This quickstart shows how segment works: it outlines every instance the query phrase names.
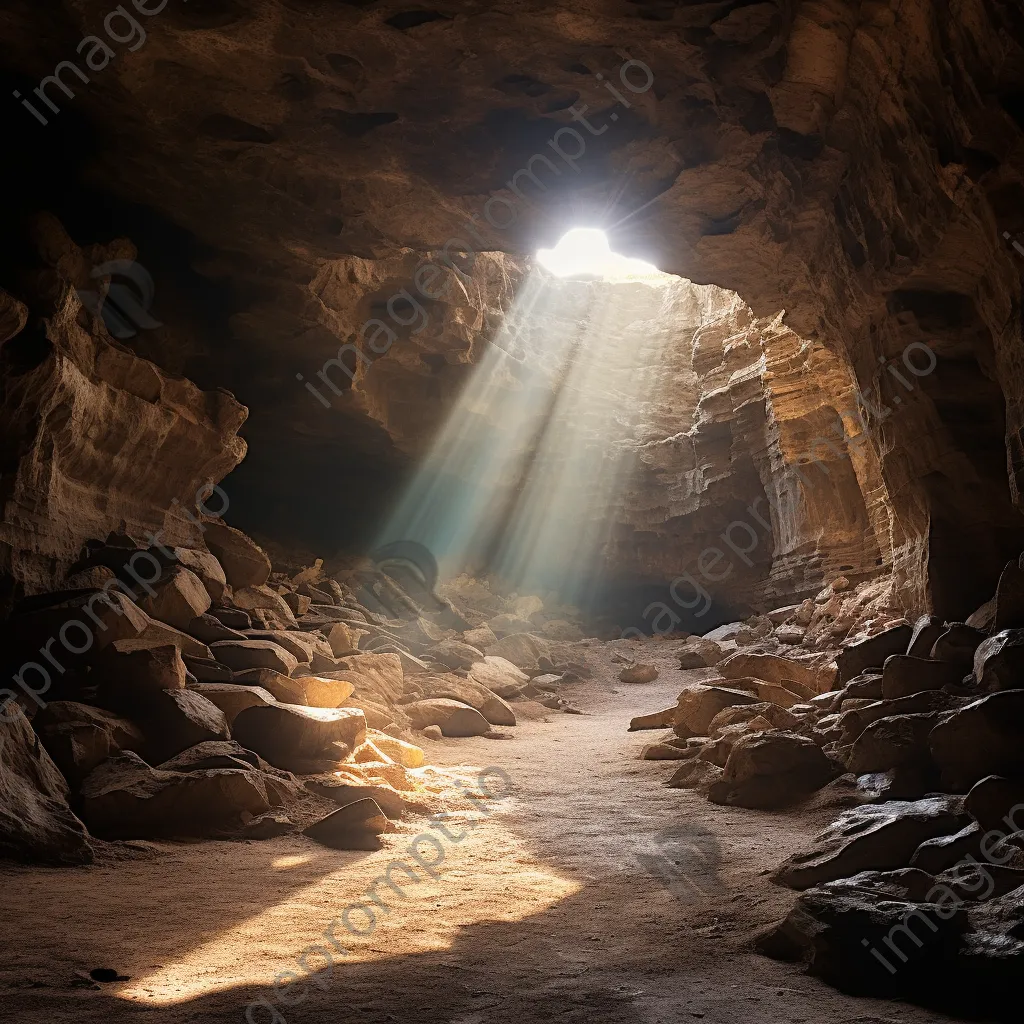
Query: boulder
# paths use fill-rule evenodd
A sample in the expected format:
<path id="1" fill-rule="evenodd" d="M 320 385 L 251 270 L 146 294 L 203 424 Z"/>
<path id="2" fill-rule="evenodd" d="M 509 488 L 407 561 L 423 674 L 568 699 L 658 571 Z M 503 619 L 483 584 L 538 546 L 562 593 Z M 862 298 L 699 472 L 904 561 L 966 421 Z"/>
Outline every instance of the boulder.
<path id="1" fill-rule="evenodd" d="M 462 641 L 466 644 L 479 650 L 484 651 L 490 646 L 496 643 L 498 639 L 492 630 L 486 624 L 472 629 L 464 631 L 462 635 Z"/>
<path id="2" fill-rule="evenodd" d="M 949 835 L 944 835 L 922 842 L 912 856 L 910 866 L 935 875 L 952 867 L 969 857 L 981 857 L 981 845 L 985 830 L 976 822 L 971 822 L 959 831 Z"/>
<path id="3" fill-rule="evenodd" d="M 881 668 L 888 657 L 906 652 L 913 636 L 913 628 L 908 624 L 900 624 L 843 648 L 836 660 L 838 672 L 838 683 L 843 684 L 870 668 Z"/>
<path id="4" fill-rule="evenodd" d="M 990 692 L 1024 688 L 1024 629 L 1006 629 L 982 641 L 976 648 L 973 661 L 973 677 L 978 686 Z"/>
<path id="5" fill-rule="evenodd" d="M 957 696 L 941 691 L 924 691 L 920 693 L 893 700 L 880 700 L 867 705 L 854 708 L 841 714 L 839 722 L 842 732 L 842 743 L 846 745 L 854 742 L 867 726 L 880 719 L 900 715 L 925 714 L 958 710 L 970 702 L 969 698 Z"/>
<path id="6" fill-rule="evenodd" d="M 726 679 L 752 677 L 778 684 L 806 699 L 831 689 L 834 672 L 830 667 L 816 668 L 804 663 L 774 655 L 740 651 L 725 658 L 716 665 L 717 671 Z"/>
<path id="7" fill-rule="evenodd" d="M 562 673 L 571 669 L 584 674 L 581 670 L 583 666 L 574 656 L 572 650 L 568 645 L 554 642 L 527 632 L 519 632 L 504 636 L 495 643 L 486 648 L 485 653 L 489 656 L 501 657 L 510 662 L 531 677 L 551 672 Z"/>
<path id="8" fill-rule="evenodd" d="M 425 763 L 425 755 L 423 749 L 413 744 L 379 731 L 374 731 L 370 738 L 381 751 L 395 762 L 407 768 L 421 768 Z"/>
<path id="9" fill-rule="evenodd" d="M 505 658 L 488 655 L 472 666 L 469 673 L 469 678 L 492 691 L 502 698 L 510 698 L 519 696 L 530 681 L 530 677 Z"/>
<path id="10" fill-rule="evenodd" d="M 260 586 L 268 581 L 271 570 L 270 559 L 258 545 L 242 532 L 231 527 L 219 520 L 204 522 L 204 538 L 208 547 L 222 567 L 228 584 L 233 588 Z"/>
<path id="11" fill-rule="evenodd" d="M 250 686 L 233 683 L 213 683 L 198 682 L 187 685 L 189 690 L 198 694 L 218 707 L 224 714 L 229 726 L 233 723 L 238 714 L 250 707 L 264 706 L 277 702 L 270 692 L 258 686 Z"/>
<path id="12" fill-rule="evenodd" d="M 883 673 L 865 672 L 848 681 L 844 686 L 842 691 L 844 698 L 869 698 L 873 700 L 880 700 L 883 696 Z"/>
<path id="13" fill-rule="evenodd" d="M 310 609 L 312 602 L 310 597 L 292 591 L 288 591 L 281 595 L 283 599 L 288 606 L 294 616 L 298 619 L 305 615 Z"/>
<path id="14" fill-rule="evenodd" d="M 185 631 L 193 619 L 207 611 L 213 602 L 202 581 L 196 574 L 179 564 L 166 571 L 164 575 L 149 587 L 150 592 L 140 597 L 137 603 L 153 619 L 170 625 L 179 630 Z"/>
<path id="15" fill-rule="evenodd" d="M 366 721 L 362 712 L 353 708 L 323 709 L 278 703 L 270 706 L 248 708 L 236 717 L 233 727 L 234 738 L 244 747 L 255 752 L 275 767 L 303 774 L 326 769 L 348 756 L 366 740 Z"/>
<path id="16" fill-rule="evenodd" d="M 746 705 L 733 705 L 723 709 L 712 719 L 708 727 L 708 734 L 712 739 L 722 730 L 730 726 L 749 722 L 759 717 L 767 720 L 774 728 L 793 731 L 799 724 L 799 719 L 781 706 L 768 702 L 759 702 Z"/>
<path id="17" fill-rule="evenodd" d="M 417 678 L 422 693 L 428 698 L 448 698 L 466 704 L 480 712 L 490 724 L 501 726 L 516 726 L 516 717 L 512 708 L 491 690 L 472 679 L 466 679 L 448 674 Z"/>
<path id="18" fill-rule="evenodd" d="M 457 700 L 440 698 L 416 701 L 403 707 L 403 711 L 408 715 L 414 728 L 423 729 L 428 726 L 437 725 L 445 737 L 461 737 L 482 735 L 490 730 L 490 725 L 480 712 L 468 705 Z"/>
<path id="19" fill-rule="evenodd" d="M 36 715 L 32 724 L 43 745 L 67 782 L 76 790 L 87 775 L 103 761 L 124 750 L 141 750 L 145 743 L 140 730 L 128 720 L 103 709 L 68 701 L 52 701 Z"/>
<path id="20" fill-rule="evenodd" d="M 297 668 L 299 663 L 297 658 L 278 644 L 271 641 L 246 639 L 242 641 L 216 641 L 210 648 L 216 660 L 237 672 L 253 669 L 270 669 L 287 676 Z"/>
<path id="21" fill-rule="evenodd" d="M 946 902 L 942 887 L 931 884 L 929 891 L 936 902 L 918 902 L 867 888 L 870 877 L 882 873 L 866 872 L 844 882 L 816 887 L 802 894 L 783 923 L 758 939 L 757 950 L 775 959 L 804 962 L 808 973 L 853 996 L 935 996 L 957 955 L 969 923 L 964 907 Z"/>
<path id="22" fill-rule="evenodd" d="M 803 641 L 806 635 L 806 630 L 802 627 L 794 625 L 783 625 L 775 628 L 775 635 L 780 644 L 791 646 L 799 646 Z"/>
<path id="23" fill-rule="evenodd" d="M 906 765 L 916 765 L 934 770 L 929 745 L 929 737 L 933 728 L 942 721 L 947 713 L 933 712 L 924 714 L 898 715 L 880 718 L 867 726 L 856 739 L 846 759 L 847 768 L 857 774 L 886 771 Z"/>
<path id="24" fill-rule="evenodd" d="M 685 670 L 705 668 L 716 665 L 725 657 L 725 653 L 719 644 L 710 639 L 698 637 L 691 637 L 686 642 L 686 648 L 679 654 L 679 667 Z"/>
<path id="25" fill-rule="evenodd" d="M 984 631 L 959 623 L 953 623 L 935 641 L 929 655 L 932 659 L 954 664 L 965 674 L 972 671 L 975 652 L 980 644 L 986 639 L 987 635 Z"/>
<path id="26" fill-rule="evenodd" d="M 82 788 L 82 814 L 91 831 L 105 839 L 206 837 L 226 832 L 243 824 L 245 815 L 258 815 L 270 809 L 266 788 L 258 772 L 240 769 L 211 769 L 185 773 L 152 768 L 134 753 L 126 752 L 104 762 L 87 777 Z"/>
<path id="27" fill-rule="evenodd" d="M 212 614 L 204 613 L 191 620 L 185 628 L 184 632 L 207 645 L 220 640 L 244 640 L 247 636 L 242 632 L 228 627 Z"/>
<path id="28" fill-rule="evenodd" d="M 647 760 L 684 760 L 694 756 L 694 751 L 666 742 L 655 742 L 644 745 L 641 749 L 638 759 Z"/>
<path id="29" fill-rule="evenodd" d="M 234 673 L 225 665 L 211 658 L 197 658 L 187 655 L 182 656 L 187 673 L 191 675 L 194 681 L 206 683 L 221 683 L 234 681 Z"/>
<path id="30" fill-rule="evenodd" d="M 1004 630 L 1024 627 L 1024 571 L 1016 560 L 1006 564 L 1000 576 L 996 590 L 992 629 L 998 632 Z"/>
<path id="31" fill-rule="evenodd" d="M 967 795 L 966 805 L 967 811 L 982 829 L 1008 833 L 1024 830 L 1024 779 L 1008 779 L 994 775 L 978 780 Z"/>
<path id="32" fill-rule="evenodd" d="M 8 703 L 0 716 L 0 855 L 34 864 L 84 864 L 93 862 L 94 852 L 83 824 L 72 812 L 68 804 L 68 785 L 22 711 L 12 703 Z"/>
<path id="33" fill-rule="evenodd" d="M 275 700 L 281 703 L 303 705 L 306 701 L 304 687 L 298 678 L 292 678 L 272 669 L 251 669 L 232 673 L 231 683 L 259 687 L 269 692 Z"/>
<path id="34" fill-rule="evenodd" d="M 671 728 L 675 723 L 676 705 L 669 708 L 649 714 L 635 717 L 631 719 L 628 731 L 637 731 L 654 729 Z"/>
<path id="35" fill-rule="evenodd" d="M 905 652 L 906 655 L 917 658 L 928 658 L 935 641 L 947 630 L 941 619 L 931 615 L 923 615 L 915 622 L 909 644 Z"/>
<path id="36" fill-rule="evenodd" d="M 198 693 L 187 689 L 170 689 L 142 694 L 131 702 L 130 716 L 139 726 L 145 738 L 145 745 L 142 752 L 150 763 L 159 763 L 192 746 L 208 740 L 228 739 L 230 734 L 226 716 L 217 706 Z"/>
<path id="37" fill-rule="evenodd" d="M 692 790 L 707 797 L 711 788 L 723 776 L 723 769 L 708 761 L 697 758 L 689 760 L 678 769 L 665 784 L 668 788 Z"/>
<path id="38" fill-rule="evenodd" d="M 289 606 L 279 594 L 267 585 L 262 585 L 235 589 L 233 595 L 233 605 L 250 613 L 250 617 L 257 616 L 261 619 L 265 628 L 296 630 L 298 624 Z"/>
<path id="39" fill-rule="evenodd" d="M 443 640 L 426 650 L 425 656 L 437 663 L 451 670 L 468 670 L 473 664 L 482 660 L 484 656 L 480 650 L 465 643 L 453 640 Z"/>
<path id="40" fill-rule="evenodd" d="M 884 699 L 896 699 L 929 690 L 938 690 L 948 686 L 955 686 L 960 683 L 963 674 L 960 668 L 955 664 L 902 655 L 895 655 L 887 658 L 883 666 L 882 683 L 882 695 Z"/>
<path id="41" fill-rule="evenodd" d="M 636 663 L 625 667 L 619 673 L 618 678 L 622 683 L 641 684 L 654 682 L 659 676 L 659 670 L 653 664 L 645 663 Z"/>
<path id="42" fill-rule="evenodd" d="M 498 638 L 503 638 L 509 635 L 526 634 L 530 630 L 534 628 L 532 623 L 527 619 L 523 619 L 513 614 L 501 613 L 488 620 L 486 624 Z"/>
<path id="43" fill-rule="evenodd" d="M 347 850 L 377 850 L 382 845 L 377 837 L 388 828 L 388 818 L 373 799 L 365 798 L 348 803 L 303 829 L 303 834 L 317 842 L 334 849 Z"/>
<path id="44" fill-rule="evenodd" d="M 247 612 L 239 609 L 223 607 L 212 607 L 208 614 L 217 619 L 229 628 L 240 631 L 252 628 L 251 619 Z"/>
<path id="45" fill-rule="evenodd" d="M 244 633 L 247 638 L 271 641 L 283 647 L 295 656 L 299 663 L 315 661 L 318 657 L 326 663 L 323 667 L 333 669 L 335 665 L 335 656 L 329 643 L 318 634 L 297 630 L 249 630 Z"/>
<path id="46" fill-rule="evenodd" d="M 186 666 L 177 647 L 173 645 L 151 646 L 147 640 L 114 640 L 95 658 L 89 682 L 96 682 L 99 703 L 118 706 L 130 701 L 138 691 L 156 691 L 185 688 Z"/>
<path id="47" fill-rule="evenodd" d="M 844 812 L 815 838 L 811 850 L 791 856 L 773 873 L 773 879 L 780 884 L 800 890 L 869 870 L 890 870 L 906 866 L 919 846 L 926 840 L 955 833 L 970 822 L 960 797 L 933 796 L 914 801 L 890 801 L 853 808 Z"/>
<path id="48" fill-rule="evenodd" d="M 172 644 L 180 650 L 183 656 L 188 655 L 193 657 L 212 658 L 209 646 L 179 629 L 162 622 L 150 618 L 144 628 L 135 639 L 146 642 L 149 646 L 160 646 Z"/>
<path id="49" fill-rule="evenodd" d="M 368 697 L 383 704 L 395 704 L 401 698 L 404 686 L 404 675 L 401 658 L 396 654 L 366 653 L 338 658 L 336 662 L 337 670 L 331 673 L 332 677 L 350 681 L 354 686 L 356 694 L 362 697 Z"/>
<path id="50" fill-rule="evenodd" d="M 714 803 L 754 808 L 777 808 L 796 802 L 827 783 L 840 774 L 840 770 L 813 740 L 792 732 L 774 730 L 750 733 L 739 738 L 733 743 L 721 778 L 711 786 L 707 797 Z"/>
<path id="51" fill-rule="evenodd" d="M 339 658 L 348 655 L 358 653 L 360 638 L 371 635 L 367 631 L 343 622 L 333 623 L 327 633 L 328 642 L 334 656 Z"/>
<path id="52" fill-rule="evenodd" d="M 674 723 L 675 732 L 682 737 L 707 735 L 711 721 L 724 708 L 737 705 L 758 703 L 758 698 L 745 691 L 721 687 L 698 684 L 683 691 L 679 696 Z"/>
<path id="53" fill-rule="evenodd" d="M 978 629 L 987 631 L 991 629 L 994 623 L 996 606 L 996 599 L 993 597 L 983 604 L 967 618 L 966 625 Z"/>
<path id="54" fill-rule="evenodd" d="M 933 730 L 930 736 L 930 745 L 933 757 L 941 772 L 944 783 L 956 791 L 964 792 L 980 779 L 989 775 L 1014 776 L 1024 774 L 1024 744 L 1020 741 L 1024 730 L 1024 690 L 1010 690 L 986 696 L 961 708 Z"/>
<path id="55" fill-rule="evenodd" d="M 292 678 L 301 689 L 303 700 L 292 702 L 314 707 L 334 708 L 347 706 L 355 685 L 350 681 L 314 675 L 300 675 Z"/>

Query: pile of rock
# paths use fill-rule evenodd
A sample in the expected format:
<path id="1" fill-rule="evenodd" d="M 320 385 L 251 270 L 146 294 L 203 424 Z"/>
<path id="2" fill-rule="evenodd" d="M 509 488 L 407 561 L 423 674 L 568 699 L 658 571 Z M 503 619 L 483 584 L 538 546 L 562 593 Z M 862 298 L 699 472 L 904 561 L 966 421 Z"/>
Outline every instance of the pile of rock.
<path id="1" fill-rule="evenodd" d="M 121 532 L 88 546 L 60 592 L 22 600 L 3 627 L 6 668 L 19 685 L 7 691 L 0 717 L 0 851 L 17 857 L 61 863 L 92 860 L 92 836 L 104 840 L 168 837 L 238 836 L 261 839 L 308 824 L 308 834 L 333 845 L 370 846 L 418 787 L 409 773 L 425 763 L 416 737 L 505 736 L 498 729 L 517 724 L 512 702 L 533 700 L 547 707 L 560 707 L 559 687 L 585 670 L 567 644 L 544 634 L 572 632 L 572 624 L 545 617 L 539 598 L 503 600 L 476 583 L 462 601 L 410 591 L 372 565 L 331 577 L 319 562 L 290 576 L 274 572 L 266 554 L 249 537 L 218 520 L 204 521 L 204 548 L 147 547 Z M 344 813 L 324 814 L 324 799 L 343 804 Z M 371 797 L 379 803 L 348 811 L 347 804 Z"/>
<path id="2" fill-rule="evenodd" d="M 976 1013 L 989 1012 L 977 999 L 1004 1001 L 1014 992 L 1024 961 L 1024 566 L 1011 562 L 1001 575 L 995 597 L 962 624 L 927 616 L 842 648 L 836 662 L 836 687 L 816 697 L 803 717 L 802 735 L 818 739 L 823 754 L 846 772 L 814 799 L 854 805 L 816 838 L 812 849 L 789 858 L 773 875 L 777 883 L 803 891 L 788 919 L 760 939 L 761 951 L 781 959 L 804 962 L 811 972 L 852 993 L 905 996 L 949 1005 L 967 999 Z"/>

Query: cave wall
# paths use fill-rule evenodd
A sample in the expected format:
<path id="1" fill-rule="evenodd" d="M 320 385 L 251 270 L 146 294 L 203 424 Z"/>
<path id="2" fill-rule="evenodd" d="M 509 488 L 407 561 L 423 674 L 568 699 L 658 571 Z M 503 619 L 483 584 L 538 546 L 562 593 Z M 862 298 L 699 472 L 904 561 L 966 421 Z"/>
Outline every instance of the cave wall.
<path id="1" fill-rule="evenodd" d="M 304 388 L 340 346 L 358 341 L 364 311 L 406 289 L 415 297 L 415 268 L 427 261 L 476 274 L 468 249 L 519 258 L 583 219 L 611 224 L 615 248 L 651 259 L 665 270 L 737 293 L 758 325 L 746 340 L 719 350 L 711 331 L 750 332 L 750 323 L 709 327 L 697 374 L 709 380 L 684 473 L 708 487 L 680 485 L 645 511 L 623 508 L 622 563 L 649 568 L 662 537 L 674 537 L 667 568 L 683 562 L 692 538 L 716 536 L 722 515 L 740 515 L 751 495 L 772 499 L 775 550 L 750 574 L 751 593 L 810 588 L 829 574 L 891 567 L 900 603 L 962 616 L 1021 544 L 1020 477 L 1024 473 L 1024 345 L 1020 341 L 1020 267 L 1009 241 L 1024 228 L 1024 19 L 1013 0 L 438 4 L 414 11 L 389 2 L 338 6 L 325 0 L 173 0 L 154 15 L 136 15 L 147 37 L 127 43 L 67 99 L 51 86 L 45 125 L 10 98 L 12 152 L 76 125 L 76 176 L 111 199 L 107 241 L 118 233 L 118 203 L 151 211 L 198 242 L 188 272 L 230 293 L 230 314 L 217 331 L 160 310 L 167 338 L 128 347 L 206 388 L 227 387 L 253 411 L 246 429 L 253 455 L 227 481 L 252 524 L 274 531 L 286 518 L 320 544 L 339 531 L 354 544 L 360 521 L 383 513 L 409 467 L 410 438 L 430 427 L 417 391 L 400 402 L 382 397 L 387 388 L 430 386 L 434 409 L 508 304 L 478 297 L 515 290 L 515 273 L 466 302 L 441 303 L 434 353 L 436 372 L 407 379 L 391 353 L 353 397 L 322 407 Z M 99 0 L 62 0 L 44 13 L 34 2 L 13 0 L 0 11 L 5 73 L 26 97 L 109 11 Z M 906 389 L 892 375 L 911 343 L 927 344 L 938 364 Z M 826 450 L 801 476 L 794 458 L 805 442 L 843 422 L 835 451 Z M 159 296 L 174 295 L 174 268 L 157 278 Z M 865 395 L 865 428 L 847 412 Z M 22 303 L 27 297 L 13 280 L 0 282 Z"/>

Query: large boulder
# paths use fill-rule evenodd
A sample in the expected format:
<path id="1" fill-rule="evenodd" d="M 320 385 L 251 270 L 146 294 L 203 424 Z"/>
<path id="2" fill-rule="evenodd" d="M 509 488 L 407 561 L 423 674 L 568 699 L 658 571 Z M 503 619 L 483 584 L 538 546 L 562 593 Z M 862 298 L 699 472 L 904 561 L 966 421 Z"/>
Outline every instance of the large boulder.
<path id="1" fill-rule="evenodd" d="M 73 814 L 68 804 L 68 785 L 22 711 L 13 702 L 5 705 L 0 714 L 0 855 L 36 864 L 82 864 L 93 862 L 94 853 L 82 822 Z"/>
<path id="2" fill-rule="evenodd" d="M 247 638 L 244 633 L 226 626 L 216 617 L 208 612 L 196 617 L 185 627 L 184 632 L 207 645 L 216 641 L 225 640 L 243 640 Z"/>
<path id="3" fill-rule="evenodd" d="M 270 559 L 262 549 L 246 535 L 219 520 L 204 522 L 204 537 L 208 547 L 223 568 L 227 583 L 234 588 L 258 586 L 267 583 L 271 570 Z"/>
<path id="4" fill-rule="evenodd" d="M 213 603 L 219 604 L 224 600 L 227 589 L 227 581 L 225 572 L 218 559 L 210 551 L 180 547 L 173 550 L 177 563 L 194 573 L 201 581 Z"/>
<path id="5" fill-rule="evenodd" d="M 233 594 L 232 601 L 235 607 L 247 611 L 253 619 L 259 619 L 264 628 L 293 630 L 297 629 L 298 623 L 288 604 L 277 592 L 267 585 L 262 585 L 236 589 Z"/>
<path id="6" fill-rule="evenodd" d="M 967 795 L 966 808 L 977 823 L 986 831 L 992 830 L 1008 833 L 1024 831 L 1024 779 L 1007 779 L 993 774 L 978 781 Z"/>
<path id="7" fill-rule="evenodd" d="M 333 849 L 350 850 L 377 850 L 382 845 L 377 837 L 388 828 L 388 818 L 372 798 L 363 798 L 348 803 L 305 828 L 303 834 L 320 843 Z"/>
<path id="8" fill-rule="evenodd" d="M 188 689 L 180 690 L 172 689 L 143 694 L 133 704 L 129 715 L 141 728 L 146 742 L 142 752 L 148 761 L 155 764 L 166 760 L 183 750 L 202 742 L 229 738 L 230 730 L 224 713 L 213 703 L 198 693 Z"/>
<path id="9" fill-rule="evenodd" d="M 895 715 L 875 720 L 862 731 L 855 741 L 846 759 L 847 768 L 856 774 L 886 771 L 907 765 L 914 765 L 934 770 L 929 744 L 930 733 L 949 713 L 933 712 L 924 714 Z"/>
<path id="10" fill-rule="evenodd" d="M 409 717 L 414 728 L 422 729 L 432 725 L 439 727 L 443 735 L 449 737 L 462 737 L 482 735 L 490 731 L 491 726 L 480 712 L 468 705 L 456 700 L 444 698 L 434 698 L 417 701 L 401 708 Z"/>
<path id="11" fill-rule="evenodd" d="M 912 635 L 905 653 L 909 656 L 917 658 L 928 658 L 935 642 L 946 630 L 942 620 L 932 615 L 922 615 L 914 625 Z"/>
<path id="12" fill-rule="evenodd" d="M 270 669 L 285 675 L 291 674 L 298 666 L 299 662 L 297 658 L 278 644 L 268 640 L 247 639 L 240 641 L 218 641 L 212 644 L 210 648 L 216 660 L 237 672 L 253 669 Z"/>
<path id="13" fill-rule="evenodd" d="M 570 670 L 584 674 L 586 670 L 579 658 L 574 656 L 572 648 L 565 644 L 555 642 L 528 632 L 518 632 L 503 636 L 495 643 L 486 648 L 486 655 L 504 658 L 531 677 L 548 673 L 563 673 Z"/>
<path id="14" fill-rule="evenodd" d="M 169 689 L 183 689 L 186 681 L 186 667 L 178 648 L 174 644 L 152 645 L 146 640 L 117 640 L 106 647 L 94 661 L 90 682 L 96 683 L 100 703 L 116 706 L 126 703 L 130 705 L 134 696 L 143 691 L 154 692 Z"/>
<path id="15" fill-rule="evenodd" d="M 366 738 L 366 721 L 362 712 L 353 708 L 315 708 L 277 703 L 271 706 L 253 707 L 242 711 L 234 721 L 233 734 L 236 741 L 246 748 L 255 752 L 275 767 L 303 774 L 326 770 L 352 753 Z"/>
<path id="16" fill-rule="evenodd" d="M 1024 629 L 1005 629 L 986 639 L 976 647 L 973 660 L 973 676 L 978 686 L 987 691 L 997 691 L 1024 688 Z"/>
<path id="17" fill-rule="evenodd" d="M 513 709 L 492 691 L 474 680 L 462 678 L 449 674 L 424 677 L 417 677 L 417 682 L 422 693 L 428 698 L 449 698 L 468 705 L 478 710 L 490 724 L 501 726 L 515 726 L 517 721 Z"/>
<path id="18" fill-rule="evenodd" d="M 796 802 L 827 783 L 840 774 L 840 768 L 828 758 L 813 740 L 792 732 L 772 729 L 743 735 L 733 743 L 721 778 L 710 787 L 708 798 L 715 803 L 754 808 L 777 808 Z"/>
<path id="19" fill-rule="evenodd" d="M 895 716 L 938 713 L 958 710 L 971 702 L 969 698 L 954 695 L 941 691 L 926 691 L 893 700 L 879 700 L 866 705 L 854 707 L 841 713 L 839 720 L 843 745 L 853 743 L 862 732 L 872 723 L 881 719 Z"/>
<path id="20" fill-rule="evenodd" d="M 727 657 L 716 665 L 716 669 L 725 679 L 735 679 L 751 677 L 778 684 L 806 699 L 831 689 L 835 673 L 831 667 L 815 667 L 806 663 L 769 654 L 740 651 Z"/>
<path id="21" fill-rule="evenodd" d="M 502 698 L 509 698 L 519 696 L 530 681 L 530 677 L 506 659 L 488 654 L 472 666 L 469 672 L 469 678 L 492 691 Z"/>
<path id="22" fill-rule="evenodd" d="M 929 690 L 937 690 L 960 683 L 964 672 L 954 663 L 943 662 L 905 655 L 895 655 L 886 659 L 883 667 L 882 682 L 882 696 L 886 699 L 896 699 Z"/>
<path id="23" fill-rule="evenodd" d="M 473 664 L 482 660 L 484 656 L 480 650 L 468 644 L 453 640 L 443 640 L 426 650 L 425 657 L 451 670 L 469 670 Z"/>
<path id="24" fill-rule="evenodd" d="M 121 839 L 165 837 L 204 837 L 227 832 L 241 825 L 245 815 L 257 815 L 271 809 L 264 781 L 257 771 L 238 768 L 178 772 L 152 768 L 134 753 L 125 752 L 101 764 L 86 779 L 82 788 L 82 815 L 91 830 L 104 839 Z"/>
<path id="25" fill-rule="evenodd" d="M 984 631 L 961 623 L 954 623 L 942 632 L 935 641 L 929 654 L 932 659 L 954 664 L 965 674 L 972 671 L 975 652 L 980 644 L 986 639 L 987 635 Z"/>
<path id="26" fill-rule="evenodd" d="M 330 673 L 331 677 L 346 680 L 352 683 L 357 694 L 387 704 L 397 703 L 401 698 L 404 686 L 404 674 L 401 657 L 396 654 L 365 653 L 339 658 L 336 662 L 336 670 Z"/>
<path id="27" fill-rule="evenodd" d="M 736 705 L 759 703 L 759 697 L 746 691 L 723 687 L 697 684 L 680 693 L 673 725 L 677 734 L 682 737 L 707 735 L 710 724 L 717 714 L 725 708 Z"/>
<path id="28" fill-rule="evenodd" d="M 956 791 L 964 792 L 980 779 L 989 775 L 1013 776 L 1024 774 L 1024 743 L 1020 740 L 1024 732 L 1024 690 L 1009 690 L 986 696 L 963 707 L 932 731 L 929 741 L 933 757 L 941 772 L 944 783 Z"/>
<path id="29" fill-rule="evenodd" d="M 345 707 L 355 688 L 351 681 L 315 675 L 298 675 L 292 678 L 301 689 L 302 699 L 294 702 L 313 707 L 332 708 Z"/>
<path id="30" fill-rule="evenodd" d="M 138 599 L 139 606 L 154 619 L 185 631 L 194 618 L 205 613 L 213 602 L 202 581 L 194 572 L 178 564 L 166 571 L 162 577 L 149 586 L 151 591 Z"/>
<path id="31" fill-rule="evenodd" d="M 970 822 L 961 797 L 933 796 L 914 801 L 890 801 L 857 807 L 844 812 L 816 837 L 810 850 L 790 856 L 773 874 L 773 879 L 783 885 L 800 890 L 869 870 L 890 870 L 906 866 L 922 842 L 943 835 L 954 834 Z"/>
<path id="32" fill-rule="evenodd" d="M 870 668 L 881 668 L 888 657 L 906 652 L 913 636 L 913 628 L 908 624 L 900 624 L 860 641 L 851 644 L 843 648 L 836 660 L 838 672 L 837 683 L 843 684 Z"/>
<path id="33" fill-rule="evenodd" d="M 224 714 L 229 726 L 233 723 L 238 714 L 250 707 L 258 707 L 276 703 L 275 699 L 270 692 L 258 686 L 250 686 L 233 683 L 208 683 L 198 682 L 187 685 L 189 690 L 198 694 L 218 707 Z"/>
<path id="34" fill-rule="evenodd" d="M 76 789 L 87 775 L 99 764 L 123 750 L 141 750 L 144 746 L 144 735 L 133 723 L 106 710 L 71 701 L 53 701 L 37 714 L 32 724 L 43 745 L 68 783 Z"/>

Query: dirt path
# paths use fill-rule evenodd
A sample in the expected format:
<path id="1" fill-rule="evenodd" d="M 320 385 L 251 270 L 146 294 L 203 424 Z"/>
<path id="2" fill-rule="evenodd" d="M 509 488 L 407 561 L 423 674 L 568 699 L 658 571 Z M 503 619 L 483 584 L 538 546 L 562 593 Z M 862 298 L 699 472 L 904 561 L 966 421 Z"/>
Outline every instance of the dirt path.
<path id="1" fill-rule="evenodd" d="M 800 817 L 716 808 L 693 794 L 662 787 L 673 766 L 635 760 L 645 735 L 626 733 L 629 717 L 673 702 L 684 676 L 662 658 L 663 677 L 646 687 L 618 684 L 605 646 L 597 655 L 599 674 L 570 694 L 588 714 L 520 724 L 515 741 L 459 740 L 430 744 L 428 755 L 437 762 L 501 768 L 515 790 L 459 842 L 439 837 L 444 857 L 435 880 L 421 870 L 402 898 L 383 888 L 376 927 L 363 938 L 335 931 L 349 951 L 330 968 L 316 951 L 306 954 L 312 980 L 296 961 L 348 907 L 356 905 L 392 859 L 411 865 L 410 846 L 428 828 L 424 818 L 403 825 L 382 851 L 370 854 L 331 852 L 300 837 L 257 843 L 161 844 L 157 857 L 62 871 L 5 866 L 0 911 L 5 922 L 0 976 L 6 1020 L 44 1022 L 144 1020 L 153 1022 L 244 1021 L 249 1006 L 251 1021 L 482 1023 L 494 1021 L 665 1022 L 922 1022 L 943 1019 L 913 1006 L 848 998 L 791 969 L 744 951 L 743 942 L 755 928 L 784 914 L 794 895 L 769 883 L 766 872 L 832 816 L 827 812 Z M 131 979 L 94 990 L 75 985 L 75 971 L 113 966 Z M 424 862 L 439 860 L 438 847 L 419 842 Z M 363 929 L 368 917 L 356 909 L 348 918 Z"/>

